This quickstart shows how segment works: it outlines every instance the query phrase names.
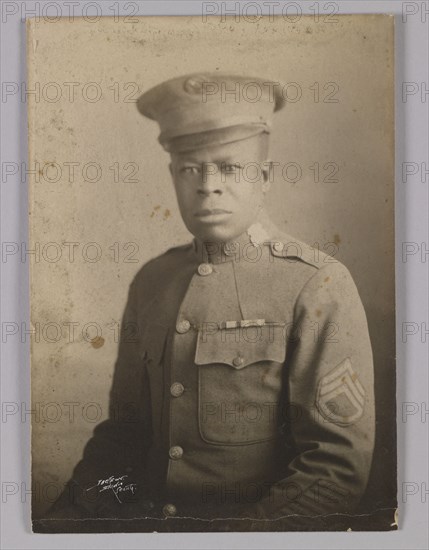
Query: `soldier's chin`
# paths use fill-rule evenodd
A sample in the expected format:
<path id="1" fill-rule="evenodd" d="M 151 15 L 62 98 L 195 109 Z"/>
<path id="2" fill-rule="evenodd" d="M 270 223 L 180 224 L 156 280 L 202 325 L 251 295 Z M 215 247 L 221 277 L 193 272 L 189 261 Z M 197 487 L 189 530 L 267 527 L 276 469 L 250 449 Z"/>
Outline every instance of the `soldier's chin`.
<path id="1" fill-rule="evenodd" d="M 197 238 L 203 241 L 208 242 L 225 242 L 230 241 L 234 239 L 240 235 L 240 231 L 233 227 L 229 224 L 205 224 L 201 224 L 195 225 L 190 229 L 193 235 Z"/>

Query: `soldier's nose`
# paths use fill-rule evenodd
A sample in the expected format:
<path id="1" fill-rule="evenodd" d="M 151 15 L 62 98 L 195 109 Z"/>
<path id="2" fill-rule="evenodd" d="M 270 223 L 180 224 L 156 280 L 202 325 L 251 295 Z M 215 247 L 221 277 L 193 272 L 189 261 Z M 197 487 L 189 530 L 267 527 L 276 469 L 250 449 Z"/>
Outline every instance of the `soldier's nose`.
<path id="1" fill-rule="evenodd" d="M 202 173 L 201 181 L 197 191 L 199 195 L 219 194 L 219 195 L 223 193 L 222 176 L 221 172 L 216 164 L 212 163 L 206 163 L 203 168 Z"/>
<path id="2" fill-rule="evenodd" d="M 209 196 L 210 194 L 214 194 L 221 195 L 223 192 L 223 190 L 219 188 L 209 189 L 211 188 L 198 188 L 197 193 L 202 196 Z"/>

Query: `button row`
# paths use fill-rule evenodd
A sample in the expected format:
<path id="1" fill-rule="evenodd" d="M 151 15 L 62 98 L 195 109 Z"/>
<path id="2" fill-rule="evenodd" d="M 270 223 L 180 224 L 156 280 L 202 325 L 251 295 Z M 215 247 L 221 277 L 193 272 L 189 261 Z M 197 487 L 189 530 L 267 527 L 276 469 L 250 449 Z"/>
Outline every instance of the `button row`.
<path id="1" fill-rule="evenodd" d="M 170 458 L 174 460 L 178 460 L 182 458 L 184 453 L 183 448 L 179 446 L 174 446 L 169 449 L 169 454 Z"/>
<path id="2" fill-rule="evenodd" d="M 191 327 L 191 323 L 187 319 L 183 319 L 178 321 L 176 325 L 176 331 L 180 334 L 184 334 L 189 331 Z M 197 269 L 198 273 L 202 276 L 207 276 L 209 275 L 214 271 L 211 265 L 207 263 L 201 263 Z"/>
<path id="3" fill-rule="evenodd" d="M 184 319 L 176 323 L 176 330 L 179 334 L 183 334 L 187 333 L 190 329 L 191 328 L 191 324 L 188 320 Z"/>
<path id="4" fill-rule="evenodd" d="M 177 515 L 177 509 L 175 505 L 174 504 L 168 503 L 163 506 L 162 511 L 163 515 L 166 517 L 172 517 Z M 144 500 L 142 503 L 143 509 L 147 512 L 151 512 L 156 508 L 156 504 L 152 501 L 148 500 Z"/>
<path id="5" fill-rule="evenodd" d="M 240 356 L 238 356 L 233 359 L 233 365 L 237 367 L 240 366 L 242 366 L 244 362 L 244 358 Z"/>
<path id="6" fill-rule="evenodd" d="M 200 276 L 207 276 L 211 274 L 213 271 L 213 269 L 211 265 L 207 263 L 203 263 L 198 266 L 197 270 Z"/>
<path id="7" fill-rule="evenodd" d="M 174 382 L 171 386 L 170 388 L 170 392 L 173 397 L 180 397 L 184 392 L 185 390 L 184 385 L 178 382 Z"/>
<path id="8" fill-rule="evenodd" d="M 165 506 L 164 504 L 162 511 L 165 517 L 171 517 L 176 516 L 177 512 L 177 509 L 175 505 L 173 504 L 166 504 Z"/>

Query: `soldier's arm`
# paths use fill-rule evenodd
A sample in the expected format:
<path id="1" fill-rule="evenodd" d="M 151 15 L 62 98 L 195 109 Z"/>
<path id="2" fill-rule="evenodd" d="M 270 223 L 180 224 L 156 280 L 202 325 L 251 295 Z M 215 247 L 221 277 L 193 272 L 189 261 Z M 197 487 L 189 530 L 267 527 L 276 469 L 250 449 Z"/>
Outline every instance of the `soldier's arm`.
<path id="1" fill-rule="evenodd" d="M 137 474 L 142 468 L 151 439 L 150 397 L 146 376 L 139 350 L 141 334 L 136 310 L 137 302 L 134 282 L 130 287 L 127 303 L 122 321 L 119 348 L 110 395 L 109 408 L 109 418 L 97 426 L 92 437 L 85 447 L 83 457 L 74 470 L 72 477 L 62 495 L 50 510 L 50 516 L 64 518 L 78 516 L 104 517 L 111 514 L 115 515 L 119 513 L 118 502 L 112 490 L 101 491 L 98 487 L 92 488 L 100 479 L 104 480 L 112 476 L 118 477 L 125 475 L 124 484 L 139 482 Z M 133 493 L 124 493 L 125 498 Z"/>
<path id="2" fill-rule="evenodd" d="M 296 341 L 285 365 L 289 382 L 288 401 L 293 404 L 296 418 L 287 426 L 297 453 L 288 466 L 288 477 L 272 487 L 270 493 L 257 504 L 256 517 L 261 519 L 289 517 L 292 524 L 297 525 L 298 515 L 306 518 L 334 514 L 351 514 L 363 495 L 369 476 L 374 443 L 375 422 L 373 384 L 373 360 L 365 313 L 355 285 L 347 269 L 339 263 L 331 263 L 318 270 L 301 291 L 295 305 L 294 322 L 297 329 Z"/>

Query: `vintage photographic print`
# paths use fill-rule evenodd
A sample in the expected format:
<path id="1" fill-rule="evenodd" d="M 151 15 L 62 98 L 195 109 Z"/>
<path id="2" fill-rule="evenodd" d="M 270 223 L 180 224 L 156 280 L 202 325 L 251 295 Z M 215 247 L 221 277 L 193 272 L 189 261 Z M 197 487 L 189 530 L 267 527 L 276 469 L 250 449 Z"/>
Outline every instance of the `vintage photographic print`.
<path id="1" fill-rule="evenodd" d="M 31 299 L 32 451 L 32 527 L 38 533 L 270 531 L 383 531 L 397 529 L 396 468 L 395 356 L 393 16 L 359 15 L 288 18 L 278 16 L 257 19 L 229 17 L 116 17 L 49 21 L 28 19 L 27 34 L 30 199 Z"/>

